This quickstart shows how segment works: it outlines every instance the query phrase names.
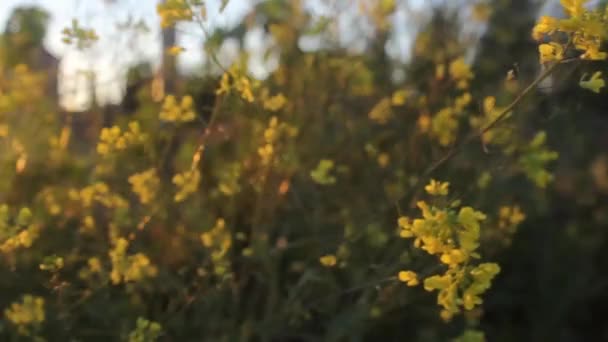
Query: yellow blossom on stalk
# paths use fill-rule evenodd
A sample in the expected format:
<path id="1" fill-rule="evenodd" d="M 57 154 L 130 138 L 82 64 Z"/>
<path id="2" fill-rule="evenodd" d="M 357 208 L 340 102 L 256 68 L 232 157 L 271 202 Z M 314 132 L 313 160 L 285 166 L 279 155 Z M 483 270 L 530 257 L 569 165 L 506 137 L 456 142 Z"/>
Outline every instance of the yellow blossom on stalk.
<path id="1" fill-rule="evenodd" d="M 122 282 L 136 282 L 145 278 L 157 276 L 157 268 L 153 265 L 151 263 L 148 257 L 141 253 L 130 255 L 127 254 L 127 250 L 129 246 L 128 240 L 124 238 L 119 238 L 113 241 L 114 247 L 110 250 L 109 254 L 112 265 L 112 269 L 110 274 L 110 278 L 113 284 L 119 284 Z"/>
<path id="2" fill-rule="evenodd" d="M 320 257 L 319 261 L 321 264 L 322 265 L 326 267 L 334 267 L 337 263 L 337 259 L 335 255 L 331 254 L 328 254 L 321 257 Z"/>
<path id="3" fill-rule="evenodd" d="M 389 120 L 392 114 L 391 107 L 391 99 L 387 98 L 384 98 L 378 102 L 371 110 L 368 115 L 370 119 L 380 124 L 386 124 Z"/>
<path id="4" fill-rule="evenodd" d="M 40 226 L 32 222 L 32 212 L 27 208 L 22 208 L 19 212 L 16 217 L 11 217 L 8 205 L 0 205 L 0 252 L 5 253 L 10 253 L 19 248 L 29 248 L 39 236 L 40 232 Z"/>
<path id="5" fill-rule="evenodd" d="M 243 76 L 238 79 L 235 83 L 235 87 L 239 92 L 241 95 L 242 99 L 250 103 L 254 101 L 254 97 L 253 95 L 252 88 L 250 80 L 246 77 Z"/>
<path id="6" fill-rule="evenodd" d="M 253 91 L 259 87 L 259 82 L 255 81 L 253 83 L 250 78 L 245 73 L 239 69 L 238 65 L 235 65 L 222 75 L 219 88 L 215 92 L 219 95 L 228 93 L 232 90 L 236 90 L 242 99 L 251 104 L 255 100 Z M 278 105 L 281 100 L 280 98 L 274 100 L 278 102 L 273 105 Z"/>
<path id="7" fill-rule="evenodd" d="M 432 121 L 429 115 L 427 114 L 423 114 L 418 117 L 417 123 L 416 123 L 421 132 L 424 133 L 428 132 L 431 125 Z"/>
<path id="8" fill-rule="evenodd" d="M 404 105 L 407 99 L 410 94 L 410 92 L 406 90 L 398 90 L 393 93 L 391 99 L 391 104 L 394 106 L 400 106 Z"/>
<path id="9" fill-rule="evenodd" d="M 455 99 L 454 107 L 457 111 L 461 111 L 472 102 L 472 97 L 470 93 L 466 92 L 460 96 Z"/>
<path id="10" fill-rule="evenodd" d="M 469 65 L 465 61 L 463 57 L 460 57 L 450 63 L 449 68 L 449 74 L 452 79 L 457 82 L 457 86 L 460 90 L 468 87 L 468 83 L 474 76 Z"/>
<path id="11" fill-rule="evenodd" d="M 553 62 L 562 60 L 564 52 L 562 45 L 553 42 L 546 44 L 541 44 L 539 47 L 540 59 L 541 63 Z"/>
<path id="12" fill-rule="evenodd" d="M 97 182 L 80 190 L 72 189 L 68 194 L 71 200 L 80 202 L 83 207 L 88 208 L 92 206 L 95 201 L 108 208 L 123 208 L 128 207 L 128 202 L 120 196 L 111 192 L 107 184 L 101 182 Z"/>
<path id="13" fill-rule="evenodd" d="M 541 40 L 544 35 L 550 34 L 557 30 L 559 26 L 559 21 L 555 18 L 547 16 L 541 16 L 539 20 L 533 29 L 532 35 L 535 40 Z"/>
<path id="14" fill-rule="evenodd" d="M 273 111 L 277 111 L 283 108 L 287 102 L 287 100 L 285 96 L 281 93 L 278 94 L 269 98 L 265 100 L 263 105 L 266 110 Z"/>
<path id="15" fill-rule="evenodd" d="M 448 194 L 448 190 L 449 184 L 448 182 L 440 182 L 433 179 L 432 179 L 429 184 L 425 187 L 425 191 L 431 195 L 438 196 L 444 196 Z"/>
<path id="16" fill-rule="evenodd" d="M 167 49 L 167 53 L 172 56 L 177 56 L 186 50 L 183 47 L 179 46 L 173 46 Z"/>
<path id="17" fill-rule="evenodd" d="M 191 8 L 187 1 L 188 0 L 168 0 L 163 3 L 157 5 L 157 13 L 161 19 L 161 27 L 166 28 L 174 25 L 180 21 L 190 21 L 193 17 L 193 13 Z"/>
<path id="18" fill-rule="evenodd" d="M 268 125 L 263 134 L 263 140 L 262 146 L 259 147 L 257 151 L 263 165 L 268 165 L 272 163 L 277 149 L 275 147 L 280 138 L 293 137 L 298 134 L 298 129 L 284 122 L 280 122 L 276 116 L 270 118 Z"/>
<path id="19" fill-rule="evenodd" d="M 135 175 L 130 176 L 128 180 L 132 187 L 133 192 L 138 195 L 141 203 L 146 204 L 152 201 L 156 195 L 160 184 L 160 180 L 157 174 L 156 169 L 152 168 L 143 172 L 134 174 Z"/>
<path id="20" fill-rule="evenodd" d="M 402 282 L 406 283 L 409 286 L 415 286 L 419 284 L 418 277 L 416 273 L 412 271 L 400 271 L 398 274 L 398 279 Z"/>
<path id="21" fill-rule="evenodd" d="M 456 210 L 455 205 L 445 208 L 432 206 L 423 201 L 417 203 L 423 217 L 413 219 L 403 216 L 398 219 L 401 238 L 414 239 L 414 246 L 438 257 L 439 261 L 448 268 L 444 273 L 431 276 L 424 279 L 424 288 L 428 291 L 438 291 L 437 302 L 442 308 L 441 315 L 442 319 L 449 320 L 463 309 L 470 310 L 483 302 L 479 296 L 489 288 L 491 279 L 499 272 L 499 266 L 490 262 L 476 266 L 472 264 L 473 260 L 481 257 L 477 251 L 479 245 L 480 229 L 480 223 L 487 217 L 482 213 L 466 206 Z M 444 195 L 448 194 L 448 184 L 434 181 L 426 187 L 429 192 Z M 412 271 L 401 271 L 398 276 L 399 280 L 407 283 L 411 286 L 415 286 L 419 280 Z"/>
<path id="22" fill-rule="evenodd" d="M 310 173 L 311 178 L 317 183 L 323 185 L 332 185 L 337 181 L 336 177 L 330 174 L 333 169 L 334 169 L 335 165 L 333 160 L 327 159 L 322 159 L 314 170 L 313 169 Z"/>
<path id="23" fill-rule="evenodd" d="M 103 156 L 108 155 L 115 151 L 119 151 L 124 150 L 133 145 L 141 143 L 146 139 L 146 135 L 142 133 L 138 121 L 133 121 L 128 124 L 128 130 L 122 131 L 120 127 L 116 125 L 110 128 L 103 128 L 101 131 L 99 141 L 97 145 L 97 152 Z"/>
<path id="24" fill-rule="evenodd" d="M 135 329 L 130 332 L 128 338 L 128 342 L 148 342 L 157 341 L 162 331 L 162 326 L 158 322 L 150 321 L 141 317 L 140 316 L 137 320 Z"/>
<path id="25" fill-rule="evenodd" d="M 561 3 L 568 17 L 564 19 L 559 19 L 546 16 L 541 17 L 532 32 L 533 38 L 539 41 L 548 40 L 550 42 L 539 45 L 540 58 L 542 63 L 561 60 L 565 53 L 564 48 L 569 45 L 562 45 L 563 41 L 563 35 L 567 36 L 573 44 L 574 49 L 582 52 L 579 58 L 590 60 L 603 60 L 607 58 L 608 54 L 600 50 L 604 40 L 608 32 L 606 22 L 607 24 L 608 17 L 600 11 L 587 9 L 587 0 L 562 0 Z M 559 32 L 561 36 L 556 35 Z"/>
<path id="26" fill-rule="evenodd" d="M 435 73 L 435 78 L 439 80 L 443 79 L 445 76 L 445 72 L 446 68 L 445 64 L 439 64 L 436 66 Z"/>
<path id="27" fill-rule="evenodd" d="M 516 226 L 525 220 L 526 216 L 521 210 L 519 206 L 515 206 L 511 207 L 507 206 L 502 206 L 499 211 L 499 227 L 504 228 L 510 226 Z"/>
<path id="28" fill-rule="evenodd" d="M 215 274 L 222 275 L 227 272 L 230 265 L 230 261 L 227 255 L 232 245 L 232 238 L 230 230 L 227 229 L 224 218 L 218 218 L 213 228 L 206 232 L 202 233 L 200 237 L 203 246 L 210 250 L 211 257 L 214 267 Z"/>
<path id="29" fill-rule="evenodd" d="M 44 299 L 43 298 L 30 295 L 24 295 L 21 302 L 12 303 L 4 312 L 6 319 L 16 326 L 17 326 L 19 334 L 24 335 L 30 335 L 30 329 L 38 326 L 45 321 Z"/>
<path id="30" fill-rule="evenodd" d="M 456 140 L 456 135 L 458 128 L 458 122 L 456 114 L 452 108 L 448 107 L 442 109 L 432 118 L 431 123 L 431 132 L 438 140 L 441 146 L 448 146 Z"/>
<path id="31" fill-rule="evenodd" d="M 189 95 L 182 97 L 181 102 L 178 102 L 174 95 L 167 95 L 163 103 L 159 118 L 164 121 L 173 122 L 190 122 L 196 120 L 196 115 L 193 108 L 193 98 Z"/>
<path id="32" fill-rule="evenodd" d="M 196 192 L 198 189 L 201 177 L 200 172 L 196 167 L 194 169 L 177 174 L 173 177 L 172 182 L 177 186 L 178 190 L 174 197 L 175 202 L 181 202 L 185 200 L 188 196 Z"/>
<path id="33" fill-rule="evenodd" d="M 390 164 L 390 158 L 389 154 L 385 153 L 380 153 L 377 158 L 377 161 L 380 167 L 385 168 Z"/>
<path id="34" fill-rule="evenodd" d="M 602 88 L 605 87 L 605 82 L 603 78 L 602 77 L 602 73 L 601 71 L 597 71 L 587 80 L 583 80 L 586 76 L 586 74 L 584 75 L 583 76 L 579 82 L 579 85 L 583 88 L 591 91 L 595 93 L 599 93 Z"/>
<path id="35" fill-rule="evenodd" d="M 274 153 L 274 149 L 272 145 L 268 143 L 263 146 L 259 148 L 258 149 L 258 155 L 259 155 L 261 159 L 263 164 L 269 164 L 272 159 L 272 157 Z"/>

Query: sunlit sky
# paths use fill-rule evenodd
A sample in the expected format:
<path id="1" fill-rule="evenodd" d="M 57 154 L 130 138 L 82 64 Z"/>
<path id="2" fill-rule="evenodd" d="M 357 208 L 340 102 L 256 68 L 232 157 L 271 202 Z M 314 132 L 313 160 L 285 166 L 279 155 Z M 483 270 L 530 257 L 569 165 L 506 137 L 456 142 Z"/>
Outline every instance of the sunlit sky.
<path id="1" fill-rule="evenodd" d="M 97 100 L 102 103 L 119 101 L 123 92 L 125 70 L 135 62 L 143 60 L 158 62 L 161 51 L 159 23 L 156 11 L 157 0 L 0 0 L 0 29 L 4 28 L 7 19 L 14 7 L 28 5 L 37 5 L 46 9 L 52 15 L 45 43 L 46 48 L 61 60 L 59 89 L 64 106 L 73 109 L 84 109 L 88 103 L 87 77 L 82 71 L 93 71 L 96 76 Z M 406 4 L 393 18 L 396 23 L 397 37 L 387 48 L 390 54 L 399 58 L 407 58 L 410 50 L 412 28 L 416 26 L 417 16 L 412 16 L 412 10 L 419 14 L 432 0 L 403 0 L 400 4 Z M 181 70 L 191 70 L 205 60 L 201 47 L 204 35 L 197 25 L 185 26 L 178 28 L 178 44 L 186 48 L 186 52 L 180 55 L 179 64 Z M 257 0 L 230 0 L 225 10 L 220 15 L 219 8 L 221 0 L 207 0 L 208 20 L 206 24 L 211 28 L 220 26 L 228 27 L 238 22 L 253 6 Z M 101 39 L 90 50 L 78 51 L 75 47 L 66 45 L 62 41 L 61 31 L 75 18 L 79 19 L 81 26 L 95 29 Z M 133 22 L 144 21 L 150 31 L 146 32 L 134 30 L 120 31 L 117 27 L 117 23 L 126 22 L 129 17 L 133 18 Z M 307 0 L 307 8 L 320 15 L 332 0 Z M 263 48 L 262 34 L 254 32 L 246 42 L 246 48 L 254 50 Z M 343 38 L 353 31 L 352 23 L 346 20 L 338 27 Z M 251 66 L 253 73 L 262 76 L 266 70 L 261 60 Z M 351 41 L 346 44 L 355 48 L 360 37 L 351 35 Z M 228 54 L 228 59 L 231 51 L 222 51 Z"/>

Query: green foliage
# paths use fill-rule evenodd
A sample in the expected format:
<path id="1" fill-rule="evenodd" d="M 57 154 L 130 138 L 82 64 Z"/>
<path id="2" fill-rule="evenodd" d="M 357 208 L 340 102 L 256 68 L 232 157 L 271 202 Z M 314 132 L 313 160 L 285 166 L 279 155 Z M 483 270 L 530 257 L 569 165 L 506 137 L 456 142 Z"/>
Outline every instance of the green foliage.
<path id="1" fill-rule="evenodd" d="M 593 146 L 602 135 L 587 119 L 605 88 L 596 63 L 591 77 L 576 74 L 578 65 L 602 58 L 601 43 L 606 37 L 603 15 L 580 7 L 582 1 L 564 1 L 570 19 L 542 18 L 535 28 L 518 21 L 517 34 L 494 41 L 503 52 L 483 50 L 473 63 L 464 56 L 474 47 L 459 34 L 470 19 L 460 19 L 446 7 L 437 10 L 415 39 L 411 62 L 391 59 L 384 48 L 398 31 L 393 16 L 404 9 L 395 1 L 362 1 L 356 18 L 370 27 L 362 52 L 348 51 L 335 42 L 335 24 L 344 18 L 327 12 L 320 19 L 308 11 L 304 0 L 261 2 L 236 30 L 211 32 L 212 46 L 221 47 L 227 37 L 244 35 L 258 24 L 271 43 L 260 55 L 278 55 L 278 64 L 265 79 L 253 79 L 248 68 L 251 56 L 244 51 L 232 66 L 208 65 L 203 78 L 177 82 L 174 93 L 166 94 L 162 82 L 144 63 L 127 75 L 130 94 L 127 112 L 111 121 L 92 108 L 87 126 L 93 139 L 79 134 L 75 116 L 61 117 L 56 97 L 43 91 L 47 75 L 26 65 L 0 61 L 0 225 L 2 340 L 258 341 L 485 341 L 556 340 L 556 324 L 570 321 L 567 309 L 580 303 L 585 290 L 601 292 L 595 267 L 605 266 L 607 210 L 605 199 L 608 181 L 605 151 Z M 206 36 L 206 7 L 203 1 L 169 0 L 156 7 L 163 27 L 197 20 Z M 535 89 L 558 68 L 576 73 L 568 80 L 582 95 L 568 98 L 569 105 L 551 105 L 556 99 Z M 509 6 L 488 2 L 472 9 L 477 19 L 504 26 Z M 96 34 L 74 22 L 65 32 L 66 40 L 85 48 L 95 43 Z M 542 72 L 515 75 L 513 56 L 527 56 L 526 65 L 545 64 Z M 325 42 L 316 50 L 305 52 L 298 45 L 304 35 Z M 529 49 L 529 33 L 549 39 Z M 505 33 L 491 26 L 485 39 Z M 399 71 L 406 76 L 392 83 L 388 76 Z M 527 324 L 516 320 L 522 311 L 528 313 Z M 574 45 L 562 41 L 559 33 L 570 35 Z M 581 329 L 576 336 L 588 337 L 588 329 Z M 168 51 L 175 55 L 184 50 L 177 46 Z M 593 164 L 593 180 L 586 169 Z"/>

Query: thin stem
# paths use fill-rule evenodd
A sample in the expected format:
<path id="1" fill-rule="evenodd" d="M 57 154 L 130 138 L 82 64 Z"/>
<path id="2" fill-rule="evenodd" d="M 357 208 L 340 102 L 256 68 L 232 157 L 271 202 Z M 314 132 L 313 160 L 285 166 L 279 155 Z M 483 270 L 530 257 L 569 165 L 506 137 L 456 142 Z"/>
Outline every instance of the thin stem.
<path id="1" fill-rule="evenodd" d="M 416 199 L 420 193 L 421 186 L 434 171 L 458 154 L 463 148 L 471 142 L 478 139 L 491 130 L 498 124 L 505 119 L 514 108 L 540 83 L 554 72 L 558 65 L 572 62 L 579 59 L 566 59 L 551 65 L 523 90 L 508 106 L 503 109 L 497 117 L 480 130 L 472 132 L 467 136 L 458 144 L 451 149 L 444 155 L 429 166 L 418 179 L 414 187 L 416 190 L 410 203 L 410 207 L 414 207 Z M 397 200 L 395 204 L 399 212 L 399 200 Z"/>

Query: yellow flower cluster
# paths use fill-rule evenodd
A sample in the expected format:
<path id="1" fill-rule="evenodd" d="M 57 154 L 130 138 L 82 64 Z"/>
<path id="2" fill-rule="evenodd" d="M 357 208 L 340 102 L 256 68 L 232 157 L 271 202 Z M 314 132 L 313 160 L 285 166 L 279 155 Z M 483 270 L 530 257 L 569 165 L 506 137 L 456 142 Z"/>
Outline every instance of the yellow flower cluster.
<path id="1" fill-rule="evenodd" d="M 171 55 L 172 56 L 177 56 L 186 50 L 185 49 L 185 48 L 175 45 L 176 46 L 172 46 L 166 50 L 167 54 Z"/>
<path id="2" fill-rule="evenodd" d="M 263 146 L 258 148 L 258 154 L 261 158 L 262 164 L 269 165 L 273 160 L 275 153 L 275 147 L 277 142 L 281 136 L 286 135 L 290 137 L 296 136 L 298 132 L 297 128 L 291 126 L 285 123 L 279 123 L 277 116 L 273 116 L 270 120 L 268 125 L 264 132 L 264 141 Z"/>
<path id="3" fill-rule="evenodd" d="M 431 122 L 431 131 L 433 135 L 437 138 L 439 143 L 443 146 L 448 146 L 456 140 L 456 136 L 459 125 L 458 122 L 457 113 L 451 108 L 447 107 L 442 109 L 437 113 L 436 113 Z"/>
<path id="4" fill-rule="evenodd" d="M 432 206 L 421 200 L 417 205 L 422 213 L 422 217 L 412 220 L 407 217 L 400 217 L 398 223 L 401 229 L 400 236 L 404 238 L 415 238 L 414 246 L 438 257 L 441 263 L 446 265 L 447 269 L 444 274 L 431 276 L 424 279 L 424 288 L 428 291 L 438 291 L 438 303 L 443 309 L 441 315 L 446 320 L 459 313 L 461 309 L 470 310 L 483 302 L 479 296 L 489 288 L 491 280 L 499 271 L 499 265 L 492 263 L 484 263 L 477 266 L 471 266 L 472 260 L 480 257 L 477 251 L 479 245 L 480 227 L 480 222 L 486 219 L 484 214 L 466 206 L 457 211 L 453 208 L 441 208 Z M 448 196 L 448 183 L 432 181 L 426 188 L 429 194 L 436 196 Z M 419 281 L 415 271 L 401 271 L 398 275 L 399 280 L 411 286 L 415 286 Z"/>
<path id="5" fill-rule="evenodd" d="M 415 272 L 411 271 L 401 271 L 398 273 L 398 277 L 399 281 L 406 283 L 409 286 L 417 286 L 419 283 L 418 276 Z"/>
<path id="6" fill-rule="evenodd" d="M 525 220 L 526 216 L 521 210 L 519 206 L 502 206 L 499 211 L 499 227 L 504 228 L 518 225 Z"/>
<path id="7" fill-rule="evenodd" d="M 336 266 L 337 262 L 337 258 L 335 255 L 331 254 L 326 254 L 328 255 L 324 255 L 319 258 L 319 262 L 322 263 L 320 264 L 326 267 L 332 267 Z"/>
<path id="8" fill-rule="evenodd" d="M 0 93 L 0 113 L 13 111 L 17 109 L 23 110 L 25 108 L 29 108 L 36 102 L 41 100 L 44 96 L 46 77 L 45 73 L 32 71 L 26 64 L 19 64 L 13 68 L 13 76 L 5 80 L 3 78 L 2 90 Z M 4 129 L 8 130 L 8 125 Z"/>
<path id="9" fill-rule="evenodd" d="M 13 251 L 20 247 L 27 248 L 31 247 L 32 243 L 39 237 L 40 231 L 40 227 L 36 225 L 32 225 L 27 228 L 19 232 L 15 235 L 3 241 L 0 245 L 0 251 L 4 253 L 8 253 Z"/>
<path id="10" fill-rule="evenodd" d="M 532 35 L 534 39 L 541 41 L 547 36 L 553 41 L 539 45 L 540 59 L 542 63 L 549 62 L 558 61 L 563 58 L 565 48 L 568 47 L 569 42 L 558 42 L 557 33 L 566 34 L 571 42 L 575 49 L 581 52 L 580 59 L 597 60 L 603 60 L 608 56 L 606 52 L 600 51 L 601 46 L 608 33 L 607 25 L 608 21 L 608 12 L 603 12 L 596 10 L 589 10 L 585 7 L 590 0 L 562 0 L 561 3 L 569 18 L 562 19 L 546 16 L 541 17 L 533 29 Z"/>
<path id="11" fill-rule="evenodd" d="M 448 193 L 449 183 L 447 182 L 440 182 L 433 179 L 432 179 L 429 184 L 425 186 L 425 191 L 429 194 L 435 196 L 446 196 Z"/>
<path id="12" fill-rule="evenodd" d="M 253 86 L 249 78 L 245 75 L 240 72 L 237 67 L 233 67 L 223 74 L 220 83 L 220 85 L 216 92 L 219 95 L 229 93 L 233 89 L 237 91 L 241 98 L 247 102 L 251 103 L 254 101 L 253 90 Z"/>
<path id="13" fill-rule="evenodd" d="M 551 43 L 543 44 L 539 45 L 538 50 L 539 50 L 540 58 L 541 63 L 556 62 L 562 60 L 564 56 L 564 47 L 560 44 L 553 42 L 549 42 Z"/>
<path id="14" fill-rule="evenodd" d="M 483 102 L 483 113 L 479 116 L 474 116 L 470 118 L 470 125 L 477 130 L 480 131 L 487 127 L 487 125 L 495 121 L 503 111 L 503 107 L 496 107 L 496 99 L 492 96 L 487 96 Z M 512 130 L 507 127 L 494 127 L 494 129 L 486 131 L 482 136 L 483 143 L 505 144 L 511 141 L 512 134 Z M 509 117 L 512 113 L 508 113 L 505 117 Z"/>
<path id="15" fill-rule="evenodd" d="M 30 329 L 38 326 L 45 321 L 44 299 L 40 297 L 36 297 L 31 295 L 24 295 L 21 302 L 12 303 L 11 306 L 4 311 L 7 320 L 18 327 L 18 332 L 22 335 L 30 335 Z"/>
<path id="16" fill-rule="evenodd" d="M 64 267 L 64 258 L 60 257 L 54 255 L 52 256 L 48 256 L 44 258 L 42 263 L 39 266 L 40 269 L 44 271 L 52 272 L 56 272 Z"/>
<path id="17" fill-rule="evenodd" d="M 130 243 L 124 238 L 119 238 L 114 241 L 114 248 L 110 250 L 109 254 L 112 266 L 110 277 L 113 284 L 119 284 L 122 282 L 136 282 L 145 278 L 157 276 L 157 268 L 152 264 L 147 256 L 141 253 L 137 253 L 133 255 L 127 255 L 127 249 Z"/>
<path id="18" fill-rule="evenodd" d="M 168 0 L 163 3 L 157 4 L 157 13 L 161 20 L 161 26 L 164 28 L 170 27 L 174 25 L 180 21 L 191 21 L 194 14 L 190 5 L 187 0 Z"/>
<path id="19" fill-rule="evenodd" d="M 31 211 L 27 208 L 22 208 L 19 212 L 13 223 L 10 216 L 8 205 L 0 205 L 0 252 L 9 253 L 19 248 L 29 248 L 32 244 L 34 240 L 38 238 L 40 232 L 40 228 L 38 225 L 31 223 Z"/>
<path id="20" fill-rule="evenodd" d="M 469 82 L 473 79 L 474 75 L 469 65 L 465 61 L 463 57 L 459 57 L 461 58 L 456 59 L 449 64 L 449 74 L 452 80 L 455 81 L 458 89 L 465 89 L 469 87 Z"/>
<path id="21" fill-rule="evenodd" d="M 322 159 L 314 170 L 313 169 L 310 173 L 311 178 L 317 183 L 323 185 L 330 185 L 336 183 L 336 177 L 329 173 L 334 169 L 334 164 L 333 160 L 326 159 Z"/>
<path id="22" fill-rule="evenodd" d="M 159 117 L 161 120 L 171 122 L 190 122 L 195 120 L 196 116 L 195 112 L 193 108 L 193 98 L 188 95 L 183 97 L 179 103 L 174 95 L 167 95 L 164 100 L 161 111 Z"/>
<path id="23" fill-rule="evenodd" d="M 447 66 L 450 81 L 455 83 L 456 88 L 465 91 L 455 98 L 453 102 L 441 109 L 431 118 L 426 114 L 419 117 L 419 126 L 422 132 L 426 132 L 430 129 L 430 134 L 437 139 L 441 146 L 447 146 L 451 144 L 456 140 L 459 127 L 459 119 L 472 101 L 472 95 L 466 90 L 469 86 L 469 82 L 475 77 L 470 68 L 462 56 L 450 62 Z M 446 75 L 446 64 L 439 64 L 436 68 L 436 79 L 444 79 Z"/>
<path id="24" fill-rule="evenodd" d="M 230 262 L 226 256 L 232 245 L 232 239 L 230 231 L 226 227 L 225 220 L 221 218 L 218 218 L 214 226 L 209 231 L 202 233 L 200 237 L 203 246 L 210 250 L 211 256 L 211 260 L 213 261 L 214 271 L 217 275 L 224 275 L 229 270 Z"/>
<path id="25" fill-rule="evenodd" d="M 239 178 L 240 180 L 242 166 L 239 162 L 235 162 L 229 164 L 218 170 L 217 176 L 219 180 L 218 191 L 222 194 L 226 196 L 232 196 L 241 191 L 241 187 L 239 184 Z"/>
<path id="26" fill-rule="evenodd" d="M 172 180 L 173 184 L 177 186 L 178 190 L 174 197 L 174 202 L 181 202 L 185 200 L 188 196 L 196 192 L 200 183 L 201 176 L 200 171 L 196 168 L 174 175 Z"/>
<path id="27" fill-rule="evenodd" d="M 87 267 L 80 270 L 79 275 L 80 279 L 90 279 L 94 276 L 92 275 L 102 274 L 103 270 L 102 264 L 99 258 L 97 257 L 92 257 L 88 259 L 87 263 Z"/>
<path id="28" fill-rule="evenodd" d="M 379 124 L 386 124 L 392 116 L 392 107 L 391 98 L 386 97 L 380 100 L 371 110 L 368 115 L 369 119 Z"/>
<path id="29" fill-rule="evenodd" d="M 278 94 L 265 99 L 263 103 L 264 109 L 274 112 L 279 110 L 283 108 L 286 104 L 287 102 L 287 98 L 281 93 Z"/>
<path id="30" fill-rule="evenodd" d="M 160 180 L 157 174 L 156 169 L 153 168 L 130 176 L 128 180 L 132 187 L 132 191 L 139 196 L 140 202 L 143 204 L 147 204 L 151 202 L 155 197 L 157 193 L 158 189 L 160 185 Z"/>
<path id="31" fill-rule="evenodd" d="M 108 155 L 113 152 L 127 149 L 130 146 L 143 142 L 146 136 L 141 131 L 139 123 L 137 121 L 133 121 L 128 124 L 128 130 L 123 132 L 119 126 L 114 126 L 110 128 L 104 128 L 101 130 L 100 137 L 97 147 L 97 152 L 103 156 Z"/>
<path id="32" fill-rule="evenodd" d="M 521 210 L 519 206 L 516 205 L 512 206 L 500 206 L 498 214 L 498 230 L 493 230 L 491 233 L 497 241 L 506 246 L 510 245 L 513 237 L 516 232 L 519 225 L 525 220 L 526 216 Z"/>
<path id="33" fill-rule="evenodd" d="M 92 206 L 95 201 L 108 208 L 123 208 L 128 207 L 128 202 L 120 196 L 111 192 L 107 184 L 101 182 L 97 182 L 92 185 L 86 187 L 80 190 L 72 189 L 69 191 L 68 195 L 71 200 L 80 202 L 83 207 L 88 208 Z"/>
<path id="34" fill-rule="evenodd" d="M 140 317 L 141 318 L 137 318 L 136 327 L 129 335 L 128 342 L 152 342 L 157 340 L 161 333 L 162 327 L 158 322 L 154 322 Z"/>

